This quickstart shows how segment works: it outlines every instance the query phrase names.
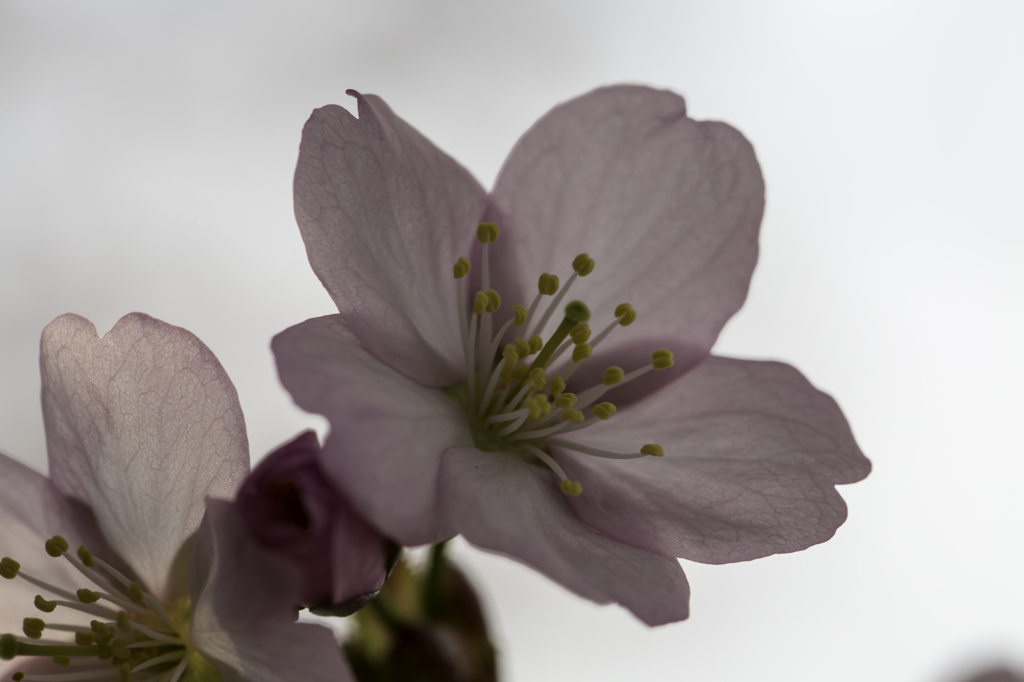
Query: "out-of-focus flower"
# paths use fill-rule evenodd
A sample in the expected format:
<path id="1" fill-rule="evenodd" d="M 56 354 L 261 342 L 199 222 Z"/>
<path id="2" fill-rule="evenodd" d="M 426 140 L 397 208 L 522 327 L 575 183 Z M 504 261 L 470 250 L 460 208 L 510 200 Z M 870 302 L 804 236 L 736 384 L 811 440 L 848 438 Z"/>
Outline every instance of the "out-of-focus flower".
<path id="1" fill-rule="evenodd" d="M 303 591 L 299 603 L 322 615 L 347 615 L 359 609 L 374 597 L 384 583 L 389 564 L 398 550 L 374 529 L 349 505 L 326 475 L 319 462 L 320 446 L 315 432 L 307 431 L 274 451 L 260 463 L 241 487 L 236 502 L 241 517 L 260 546 L 296 567 L 303 574 Z"/>
<path id="2" fill-rule="evenodd" d="M 328 416 L 333 429 L 323 448 L 326 470 L 369 521 L 404 545 L 431 544 L 460 533 L 480 547 L 515 556 L 589 600 L 621 603 L 650 625 L 684 619 L 688 612 L 688 585 L 675 557 L 710 563 L 733 562 L 802 549 L 830 538 L 847 514 L 835 485 L 860 480 L 870 471 L 836 403 L 788 365 L 709 356 L 724 322 L 743 304 L 757 256 L 765 189 L 750 143 L 727 124 L 689 120 L 682 98 L 668 92 L 629 86 L 601 89 L 553 109 L 517 143 L 489 196 L 465 170 L 372 96 L 359 95 L 359 119 L 336 105 L 316 110 L 304 129 L 295 184 L 296 214 L 312 266 L 339 308 L 339 315 L 310 320 L 278 334 L 273 344 L 282 380 L 300 407 Z M 577 301 L 563 304 L 570 286 Z"/>
<path id="3" fill-rule="evenodd" d="M 47 326 L 41 342 L 42 395 L 51 479 L 0 454 L 0 576 L 0 632 L 9 632 L 0 638 L 0 652 L 15 680 L 230 680 L 280 681 L 349 679 L 333 637 L 324 627 L 295 624 L 301 577 L 292 566 L 258 550 L 231 504 L 215 498 L 231 498 L 249 470 L 245 425 L 234 388 L 215 356 L 192 334 L 139 313 L 123 317 L 101 340 L 89 320 L 66 314 Z"/>

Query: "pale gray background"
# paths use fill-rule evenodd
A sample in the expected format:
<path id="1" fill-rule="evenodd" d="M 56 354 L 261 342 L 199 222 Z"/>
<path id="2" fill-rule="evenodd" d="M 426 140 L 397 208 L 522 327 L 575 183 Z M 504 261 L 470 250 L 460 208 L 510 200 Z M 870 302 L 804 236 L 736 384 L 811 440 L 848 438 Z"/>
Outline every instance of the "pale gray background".
<path id="1" fill-rule="evenodd" d="M 267 343 L 274 332 L 308 317 L 330 313 L 333 306 L 309 269 L 291 212 L 290 183 L 302 124 L 313 107 L 333 102 L 351 106 L 346 87 L 376 93 L 489 185 L 516 138 L 552 105 L 601 84 L 628 81 L 668 87 L 686 96 L 694 116 L 728 121 L 742 130 L 756 146 L 769 188 L 761 256 L 748 303 L 725 330 L 718 352 L 790 361 L 839 400 L 876 469 L 868 481 L 844 489 L 851 518 L 831 542 L 806 552 L 727 567 L 686 566 L 694 594 L 690 621 L 650 631 L 621 609 L 584 603 L 517 564 L 458 545 L 457 550 L 486 594 L 507 680 L 894 680 L 942 682 L 998 658 L 1024 665 L 1024 450 L 1021 433 L 1024 147 L 1024 5 L 1019 2 L 717 2 L 589 1 L 117 2 L 3 0 L 0 14 L 0 449 L 44 468 L 45 448 L 38 399 L 37 343 L 44 324 L 67 310 L 84 314 L 104 332 L 123 314 L 138 309 L 194 331 L 216 352 L 239 388 L 255 460 L 303 427 L 324 422 L 298 412 L 278 385 Z"/>

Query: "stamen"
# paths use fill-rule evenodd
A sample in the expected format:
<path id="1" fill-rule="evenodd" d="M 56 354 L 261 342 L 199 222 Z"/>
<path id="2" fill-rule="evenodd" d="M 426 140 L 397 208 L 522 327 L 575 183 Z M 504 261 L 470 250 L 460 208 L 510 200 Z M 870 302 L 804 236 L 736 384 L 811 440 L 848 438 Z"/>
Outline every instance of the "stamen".
<path id="1" fill-rule="evenodd" d="M 615 405 L 609 402 L 603 402 L 594 406 L 591 410 L 591 414 L 596 417 L 603 420 L 608 420 L 617 410 Z"/>
<path id="2" fill-rule="evenodd" d="M 133 673 L 167 662 L 177 661 L 185 656 L 185 651 L 175 651 L 160 655 L 146 661 L 132 668 L 131 671 Z"/>
<path id="3" fill-rule="evenodd" d="M 176 682 L 180 679 L 184 672 L 187 666 L 187 658 L 181 661 L 175 670 L 169 681 L 170 682 Z"/>
<path id="4" fill-rule="evenodd" d="M 650 455 L 649 451 L 644 453 L 642 448 L 640 453 L 620 453 L 575 443 L 556 438 L 552 438 L 548 440 L 549 444 L 577 451 L 586 454 L 602 458 L 626 460 L 629 459 L 638 459 Z"/>
<path id="5" fill-rule="evenodd" d="M 561 480 L 561 489 L 563 494 L 577 496 L 582 492 L 582 487 L 579 482 L 570 480 L 560 465 L 549 455 L 538 448 L 530 445 L 524 445 L 525 448 L 548 466 Z"/>

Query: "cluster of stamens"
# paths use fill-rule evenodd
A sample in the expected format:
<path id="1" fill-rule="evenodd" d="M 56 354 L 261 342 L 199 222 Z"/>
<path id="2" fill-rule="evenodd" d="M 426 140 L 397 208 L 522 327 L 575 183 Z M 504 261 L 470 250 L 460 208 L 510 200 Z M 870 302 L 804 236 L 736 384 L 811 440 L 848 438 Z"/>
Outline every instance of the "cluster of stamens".
<path id="1" fill-rule="evenodd" d="M 15 559 L 4 557 L 0 563 L 0 576 L 9 580 L 22 579 L 49 594 L 50 600 L 40 594 L 35 597 L 34 607 L 43 614 L 78 612 L 94 617 L 87 626 L 81 617 L 70 618 L 71 623 L 54 622 L 51 618 L 27 617 L 23 623 L 23 635 L 7 634 L 0 636 L 0 658 L 7 660 L 20 656 L 49 658 L 54 664 L 68 668 L 68 672 L 52 674 L 27 674 L 17 671 L 13 676 L 14 681 L 39 682 L 117 681 L 122 682 L 178 682 L 188 667 L 188 650 L 164 605 L 137 582 L 131 581 L 115 568 L 93 555 L 83 544 L 74 556 L 68 552 L 69 544 L 62 536 L 55 536 L 45 542 L 46 552 L 52 557 L 69 561 L 91 584 L 73 591 L 57 586 L 26 573 Z"/>
<path id="2" fill-rule="evenodd" d="M 531 456 L 550 467 L 561 479 L 561 491 L 571 496 L 582 493 L 581 483 L 569 479 L 559 464 L 546 451 L 552 445 L 598 457 L 624 459 L 665 455 L 661 445 L 647 443 L 634 452 L 617 452 L 581 445 L 557 437 L 611 418 L 617 412 L 614 403 L 597 401 L 610 389 L 633 380 L 654 369 L 663 369 L 673 366 L 672 352 L 662 349 L 653 353 L 651 364 L 628 372 L 616 366 L 605 369 L 601 383 L 576 393 L 566 392 L 566 383 L 582 362 L 590 358 L 595 348 L 616 328 L 628 326 L 637 319 L 637 311 L 627 302 L 614 308 L 614 319 L 594 337 L 589 325 L 591 311 L 579 300 L 566 304 L 562 321 L 546 341 L 540 334 L 561 304 L 573 282 L 594 272 L 595 260 L 583 252 L 572 263 L 573 273 L 562 287 L 557 276 L 546 272 L 539 276 L 538 293 L 529 306 L 514 305 L 513 316 L 494 334 L 492 316 L 501 306 L 501 294 L 490 288 L 488 254 L 489 245 L 497 242 L 500 232 L 496 223 L 482 223 L 476 233 L 481 245 L 481 290 L 475 293 L 469 306 L 462 281 L 472 268 L 468 259 L 460 256 L 453 268 L 467 375 L 465 394 L 459 396 L 470 417 L 477 446 L 487 450 L 507 450 Z M 507 343 L 499 355 L 499 346 L 511 327 L 524 330 L 513 342 Z M 537 316 L 539 304 L 545 296 L 553 297 L 543 315 Z"/>

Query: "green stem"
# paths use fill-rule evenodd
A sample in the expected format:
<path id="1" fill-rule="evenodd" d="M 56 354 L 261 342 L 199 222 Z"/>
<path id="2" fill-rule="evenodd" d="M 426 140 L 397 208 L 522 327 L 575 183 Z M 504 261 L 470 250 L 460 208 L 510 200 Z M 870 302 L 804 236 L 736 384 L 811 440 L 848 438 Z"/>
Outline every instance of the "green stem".
<path id="1" fill-rule="evenodd" d="M 446 566 L 446 560 L 444 555 L 447 541 L 432 545 L 430 553 L 430 559 L 424 592 L 424 609 L 428 618 L 435 621 L 440 620 L 444 610 L 443 577 Z"/>

